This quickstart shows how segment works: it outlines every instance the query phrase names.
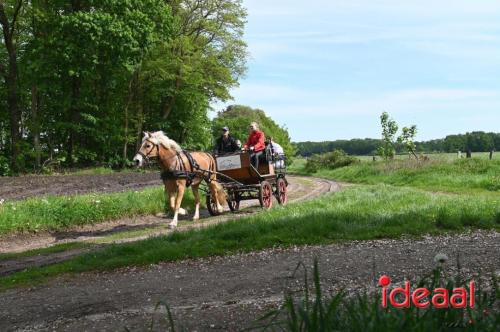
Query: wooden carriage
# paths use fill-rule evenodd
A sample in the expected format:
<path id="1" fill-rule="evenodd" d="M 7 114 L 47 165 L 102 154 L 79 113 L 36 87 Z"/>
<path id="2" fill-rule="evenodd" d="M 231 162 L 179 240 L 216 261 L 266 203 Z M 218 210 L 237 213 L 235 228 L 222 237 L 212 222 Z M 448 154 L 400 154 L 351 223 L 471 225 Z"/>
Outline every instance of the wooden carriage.
<path id="1" fill-rule="evenodd" d="M 287 189 L 288 183 L 286 179 L 286 169 L 282 161 L 279 165 L 284 166 L 275 169 L 274 165 L 276 161 L 274 156 L 270 156 L 266 153 L 265 159 L 260 162 L 257 170 L 251 163 L 249 152 L 241 152 L 228 155 L 215 156 L 217 167 L 217 181 L 220 182 L 226 191 L 228 203 L 232 212 L 239 210 L 240 202 L 244 200 L 258 199 L 263 208 L 268 209 L 272 207 L 273 200 L 273 196 L 277 198 L 278 203 L 282 205 L 286 204 L 288 199 Z M 207 207 L 211 215 L 216 215 L 218 214 L 211 196 L 207 194 Z"/>

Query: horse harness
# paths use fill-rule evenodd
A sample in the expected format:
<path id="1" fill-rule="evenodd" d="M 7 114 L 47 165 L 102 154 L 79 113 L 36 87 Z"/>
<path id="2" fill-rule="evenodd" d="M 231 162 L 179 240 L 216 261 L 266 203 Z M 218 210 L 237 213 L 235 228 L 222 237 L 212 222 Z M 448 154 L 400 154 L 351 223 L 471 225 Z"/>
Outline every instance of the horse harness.
<path id="1" fill-rule="evenodd" d="M 192 183 L 195 177 L 202 177 L 208 184 L 211 180 L 212 171 L 208 170 L 201 169 L 199 165 L 193 157 L 189 151 L 183 150 L 181 152 L 177 152 L 176 156 L 178 159 L 179 169 L 173 170 L 165 170 L 161 172 L 161 176 L 162 180 L 181 179 L 186 179 L 186 186 L 189 187 Z M 189 171 L 182 158 L 182 154 L 185 155 L 189 163 Z"/>

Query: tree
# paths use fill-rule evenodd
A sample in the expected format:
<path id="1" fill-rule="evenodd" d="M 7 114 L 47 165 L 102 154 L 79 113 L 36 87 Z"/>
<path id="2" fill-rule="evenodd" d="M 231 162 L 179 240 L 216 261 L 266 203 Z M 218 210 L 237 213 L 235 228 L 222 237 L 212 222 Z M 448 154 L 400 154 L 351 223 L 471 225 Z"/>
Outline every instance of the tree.
<path id="1" fill-rule="evenodd" d="M 1 0 L 0 3 L 0 23 L 2 27 L 3 37 L 3 42 L 6 52 L 7 61 L 5 66 L 4 59 L 0 59 L 0 74 L 3 76 L 7 93 L 7 106 L 10 117 L 10 132 L 11 164 L 12 170 L 16 172 L 19 170 L 19 165 L 20 149 L 19 145 L 21 137 L 20 131 L 21 111 L 19 106 L 18 81 L 18 45 L 16 41 L 17 37 L 19 20 L 24 0 L 8 1 Z"/>
<path id="2" fill-rule="evenodd" d="M 416 125 L 412 125 L 411 127 L 404 127 L 403 126 L 401 135 L 398 137 L 397 142 L 403 145 L 409 154 L 412 155 L 418 160 L 418 156 L 416 154 L 416 145 L 414 141 L 415 137 L 417 133 L 417 129 Z"/>
<path id="3" fill-rule="evenodd" d="M 396 145 L 395 137 L 398 130 L 398 126 L 396 122 L 390 118 L 388 112 L 383 112 L 380 117 L 380 121 L 382 128 L 382 142 L 381 146 L 379 146 L 378 150 L 378 154 L 385 159 L 393 159 L 396 151 L 395 143 Z"/>
<path id="4" fill-rule="evenodd" d="M 242 141 L 242 144 L 244 144 L 249 134 L 248 129 L 250 122 L 257 122 L 260 128 L 265 134 L 267 138 L 272 137 L 274 141 L 275 141 L 282 146 L 289 161 L 291 163 L 296 153 L 295 147 L 292 143 L 287 129 L 283 126 L 278 125 L 274 120 L 267 116 L 263 110 L 257 109 L 253 109 L 247 106 L 237 105 L 227 106 L 226 110 L 219 112 L 212 122 L 212 129 L 213 143 L 221 134 L 221 128 L 225 126 L 229 127 L 232 136 Z"/>
<path id="5" fill-rule="evenodd" d="M 69 165 L 82 166 L 101 164 L 124 165 L 141 139 L 142 130 L 163 130 L 188 149 L 204 149 L 210 146 L 211 129 L 208 114 L 212 102 L 216 100 L 228 101 L 230 88 L 236 87 L 245 70 L 246 46 L 242 38 L 247 14 L 240 0 L 50 0 L 0 1 L 0 21 L 4 34 L 0 51 L 0 75 L 2 79 L 0 91 L 0 162 L 4 168 L 6 156 L 16 169 L 22 169 L 21 160 L 27 167 L 38 166 L 49 157 Z"/>

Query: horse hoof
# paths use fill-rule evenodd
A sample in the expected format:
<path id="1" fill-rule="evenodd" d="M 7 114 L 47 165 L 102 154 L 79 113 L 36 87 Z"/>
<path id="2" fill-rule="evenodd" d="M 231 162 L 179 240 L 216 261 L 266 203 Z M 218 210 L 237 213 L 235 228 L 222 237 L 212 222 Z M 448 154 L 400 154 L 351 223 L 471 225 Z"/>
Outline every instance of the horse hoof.
<path id="1" fill-rule="evenodd" d="M 168 226 L 169 229 L 175 229 L 177 226 L 177 224 L 170 223 Z"/>
<path id="2" fill-rule="evenodd" d="M 192 221 L 197 221 L 201 218 L 198 217 L 193 217 Z"/>

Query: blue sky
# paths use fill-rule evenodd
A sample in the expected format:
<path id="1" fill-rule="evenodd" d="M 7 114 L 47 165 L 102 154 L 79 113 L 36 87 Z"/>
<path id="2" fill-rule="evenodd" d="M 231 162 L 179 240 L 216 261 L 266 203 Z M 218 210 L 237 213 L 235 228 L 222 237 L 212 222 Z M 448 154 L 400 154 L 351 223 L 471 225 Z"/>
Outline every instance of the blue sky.
<path id="1" fill-rule="evenodd" d="M 262 109 L 280 124 L 287 126 L 294 141 L 315 141 L 380 136 L 378 117 L 385 110 L 402 126 L 416 124 L 419 130 L 417 139 L 422 140 L 444 137 L 444 135 L 475 130 L 500 131 L 500 0 L 398 0 L 287 0 L 243 0 L 249 14 L 245 37 L 251 57 L 248 63 L 248 71 L 239 88 L 232 90 L 233 101 L 213 105 L 217 111 L 228 104 L 238 103 Z"/>

